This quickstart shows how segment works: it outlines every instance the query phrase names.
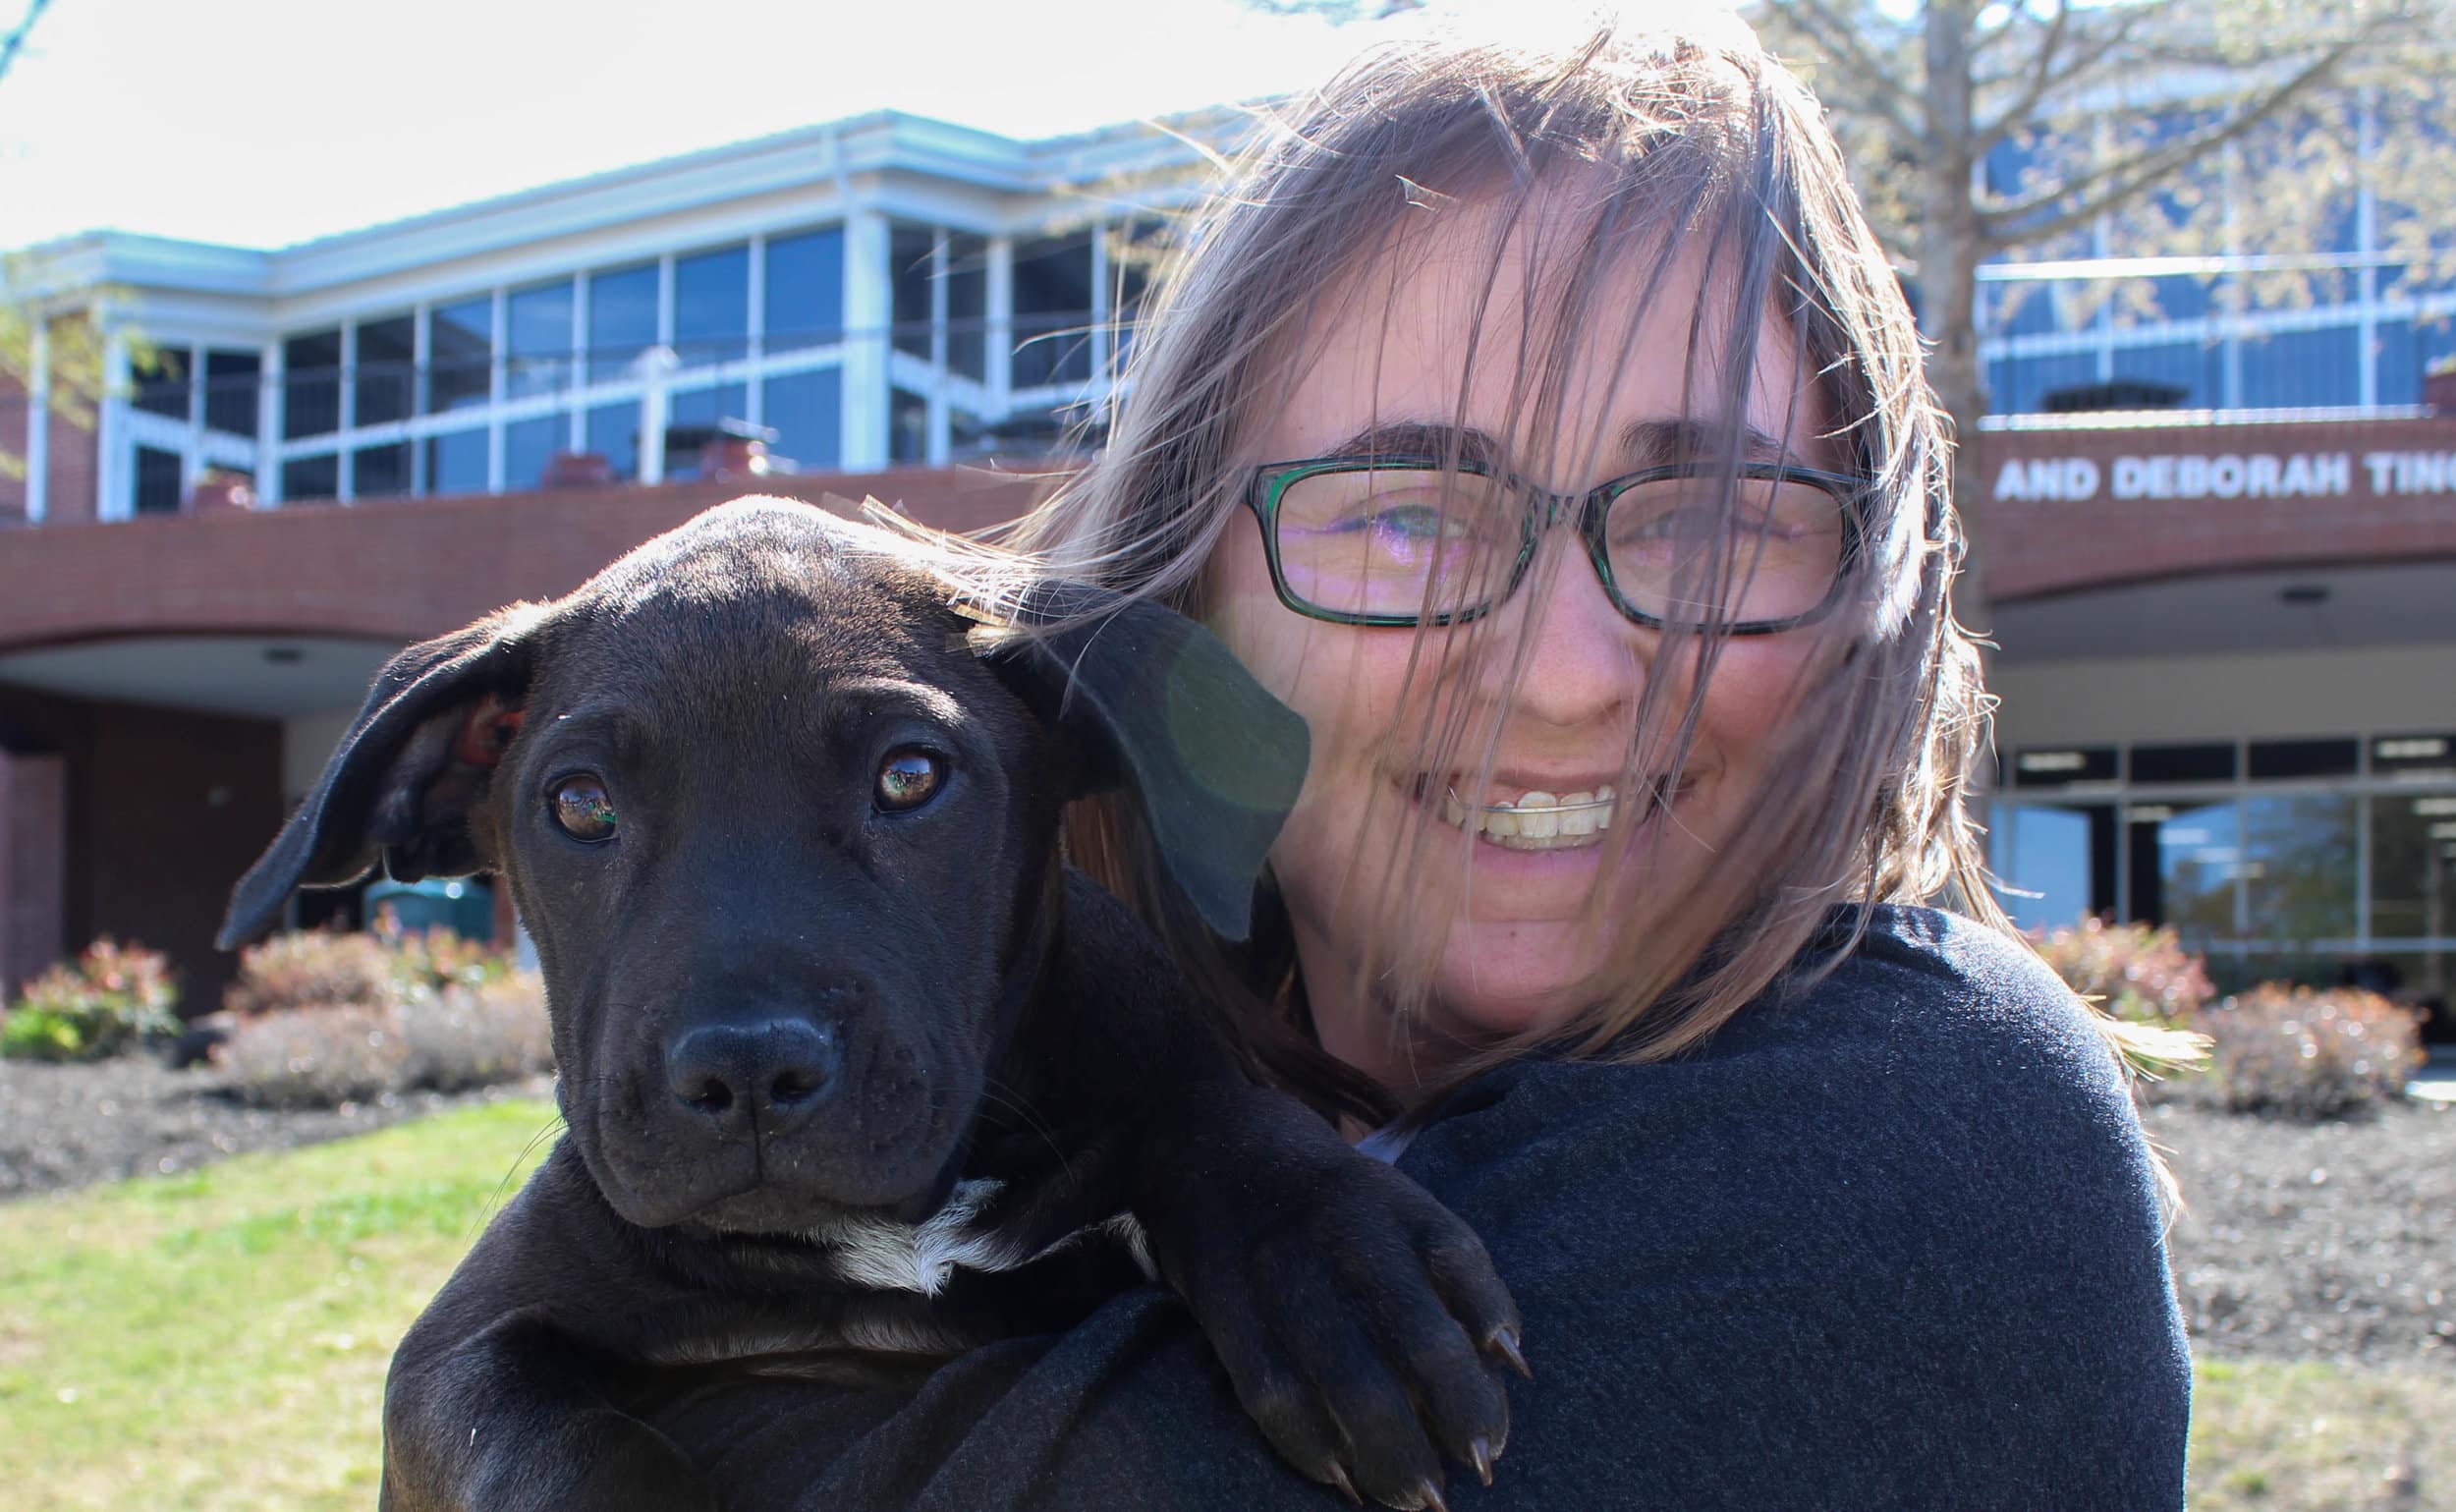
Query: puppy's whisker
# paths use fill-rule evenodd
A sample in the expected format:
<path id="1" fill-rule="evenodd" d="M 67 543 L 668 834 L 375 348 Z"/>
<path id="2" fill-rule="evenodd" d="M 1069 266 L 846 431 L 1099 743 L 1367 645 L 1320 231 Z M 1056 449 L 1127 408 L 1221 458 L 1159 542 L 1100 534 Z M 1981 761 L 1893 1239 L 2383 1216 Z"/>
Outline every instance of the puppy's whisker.
<path id="1" fill-rule="evenodd" d="M 555 1135 L 563 1127 L 563 1120 L 559 1112 L 550 1116 L 548 1120 L 530 1135 L 506 1168 L 479 1212 L 474 1216 L 464 1236 L 465 1241 L 473 1239 L 485 1221 L 501 1208 L 521 1167 L 542 1143 Z"/>
<path id="2" fill-rule="evenodd" d="M 1003 1089 L 994 1077 L 984 1080 L 983 1098 L 1011 1111 L 1044 1142 L 1059 1160 L 1070 1181 L 1076 1176 L 1071 1160 L 1056 1137 L 1054 1126 L 1027 1103 Z"/>

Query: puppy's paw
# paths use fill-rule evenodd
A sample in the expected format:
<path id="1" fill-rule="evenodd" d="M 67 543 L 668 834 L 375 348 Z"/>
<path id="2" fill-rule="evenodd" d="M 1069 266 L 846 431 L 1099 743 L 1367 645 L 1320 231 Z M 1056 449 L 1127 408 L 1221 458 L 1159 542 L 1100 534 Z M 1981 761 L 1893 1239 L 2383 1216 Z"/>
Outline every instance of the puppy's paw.
<path id="1" fill-rule="evenodd" d="M 1509 1423 L 1501 1367 L 1525 1371 L 1517 1311 L 1474 1232 L 1402 1175 L 1350 1149 L 1310 1114 L 1279 1098 L 1258 1109 L 1250 1094 L 1179 1152 L 1187 1158 L 1169 1192 L 1139 1208 L 1162 1274 L 1185 1298 L 1219 1354 L 1241 1401 L 1284 1459 L 1317 1482 L 1402 1509 L 1441 1508 L 1445 1456 L 1489 1483 Z"/>

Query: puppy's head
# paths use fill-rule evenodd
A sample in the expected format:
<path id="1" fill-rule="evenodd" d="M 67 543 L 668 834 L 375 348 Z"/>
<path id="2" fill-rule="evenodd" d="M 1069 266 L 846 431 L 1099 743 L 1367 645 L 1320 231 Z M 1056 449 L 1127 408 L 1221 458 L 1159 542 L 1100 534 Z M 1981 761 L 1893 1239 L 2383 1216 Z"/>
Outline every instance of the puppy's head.
<path id="1" fill-rule="evenodd" d="M 380 860 L 396 878 L 495 869 L 508 879 L 545 975 L 566 1118 L 589 1170 L 619 1213 L 639 1225 L 789 1235 L 861 1208 L 912 1220 L 941 1202 L 1052 919 L 1056 816 L 1067 798 L 1121 785 L 1141 796 L 1160 850 L 1192 902 L 1222 933 L 1241 933 L 1255 876 L 1305 771 L 1304 728 L 1200 629 L 1153 604 L 1088 616 L 1079 590 L 1034 595 L 1063 625 L 979 655 L 944 583 L 914 565 L 896 537 L 781 500 L 726 505 L 635 551 L 563 601 L 515 607 L 394 658 L 304 807 L 235 891 L 222 941 L 232 946 L 269 924 L 293 887 L 353 881 Z"/>

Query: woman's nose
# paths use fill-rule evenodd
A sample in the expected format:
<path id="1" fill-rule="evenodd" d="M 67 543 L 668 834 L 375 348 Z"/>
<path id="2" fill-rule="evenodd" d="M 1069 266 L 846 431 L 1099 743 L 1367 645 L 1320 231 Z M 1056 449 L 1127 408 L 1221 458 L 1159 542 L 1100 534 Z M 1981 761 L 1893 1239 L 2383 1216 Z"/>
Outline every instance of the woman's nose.
<path id="1" fill-rule="evenodd" d="M 1552 726 L 1571 727 L 1630 715 L 1644 689 L 1659 637 L 1624 617 L 1610 600 L 1571 532 L 1552 532 L 1522 587 L 1496 618 L 1480 658 L 1487 696 L 1515 713 Z"/>

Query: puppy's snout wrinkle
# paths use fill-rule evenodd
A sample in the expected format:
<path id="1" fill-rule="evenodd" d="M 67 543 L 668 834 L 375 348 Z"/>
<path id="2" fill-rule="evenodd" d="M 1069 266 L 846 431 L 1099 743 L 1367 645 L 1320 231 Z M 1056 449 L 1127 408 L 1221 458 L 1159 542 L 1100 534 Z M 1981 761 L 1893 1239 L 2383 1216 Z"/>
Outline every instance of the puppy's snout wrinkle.
<path id="1" fill-rule="evenodd" d="M 840 1080 L 843 1053 L 833 1029 L 804 1018 L 780 1016 L 754 1023 L 701 1026 L 687 1031 L 670 1042 L 666 1057 L 669 1087 L 680 1103 L 728 1138 L 753 1133 L 771 1138 L 790 1132 L 825 1101 Z"/>

